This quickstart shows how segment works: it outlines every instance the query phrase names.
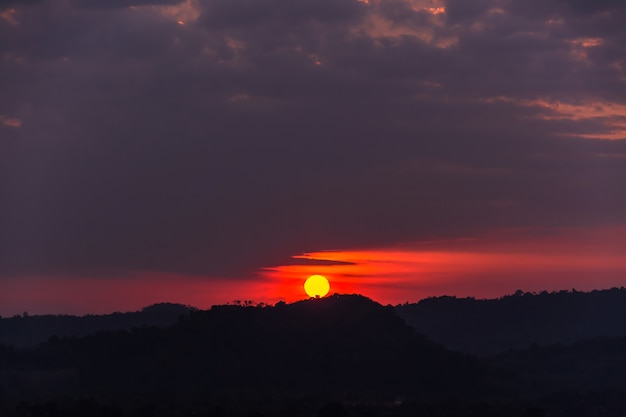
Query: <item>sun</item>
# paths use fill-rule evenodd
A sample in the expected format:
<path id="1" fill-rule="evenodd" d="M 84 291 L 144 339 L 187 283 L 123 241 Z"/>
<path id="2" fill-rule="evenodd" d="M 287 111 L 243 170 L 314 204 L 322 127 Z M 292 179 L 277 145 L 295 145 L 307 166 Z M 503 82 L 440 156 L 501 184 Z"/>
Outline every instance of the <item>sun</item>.
<path id="1" fill-rule="evenodd" d="M 323 297 L 328 293 L 330 289 L 330 285 L 328 279 L 321 275 L 312 275 L 305 280 L 304 286 L 304 290 L 308 296 L 316 298 Z"/>

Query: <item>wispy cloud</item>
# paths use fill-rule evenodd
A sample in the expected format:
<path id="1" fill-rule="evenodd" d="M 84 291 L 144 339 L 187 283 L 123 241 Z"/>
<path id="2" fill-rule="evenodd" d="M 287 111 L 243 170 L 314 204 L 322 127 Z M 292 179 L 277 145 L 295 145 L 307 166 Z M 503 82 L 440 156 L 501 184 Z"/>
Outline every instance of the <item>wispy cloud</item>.
<path id="1" fill-rule="evenodd" d="M 0 123 L 6 126 L 10 127 L 17 128 L 21 127 L 22 123 L 22 120 L 17 118 L 6 117 L 6 116 L 0 114 Z"/>

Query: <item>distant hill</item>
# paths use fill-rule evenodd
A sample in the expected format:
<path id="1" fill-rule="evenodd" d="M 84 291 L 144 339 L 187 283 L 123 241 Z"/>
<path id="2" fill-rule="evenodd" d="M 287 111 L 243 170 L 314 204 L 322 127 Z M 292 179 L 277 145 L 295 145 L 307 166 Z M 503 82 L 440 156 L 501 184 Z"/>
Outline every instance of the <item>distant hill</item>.
<path id="1" fill-rule="evenodd" d="M 534 346 L 526 349 L 510 350 L 483 358 L 448 350 L 419 333 L 396 314 L 405 307 L 386 307 L 358 295 L 339 295 L 274 306 L 218 305 L 207 311 L 191 310 L 168 327 L 133 326 L 131 329 L 102 331 L 83 336 L 53 337 L 33 348 L 10 347 L 0 343 L 0 416 L 107 416 L 107 417 L 216 416 L 216 417 L 501 416 L 626 416 L 626 336 L 600 337 L 566 345 Z M 497 300 L 454 299 L 453 297 L 426 300 L 416 305 L 442 314 L 441 305 L 446 305 L 461 336 L 458 339 L 468 342 L 473 329 L 462 329 L 462 324 L 478 326 L 471 319 L 484 318 L 481 342 L 491 349 L 499 341 L 509 343 L 523 322 L 532 332 L 522 333 L 517 343 L 527 343 L 528 339 L 554 340 L 563 336 L 584 338 L 591 333 L 580 331 L 581 318 L 606 318 L 624 294 L 623 290 L 598 291 L 593 293 L 517 294 Z M 601 331 L 619 331 L 619 320 L 597 323 Z M 547 328 L 559 333 L 548 339 Z M 511 327 L 495 325 L 511 320 Z M 592 310 L 600 303 L 604 309 Z M 162 311 L 163 306 L 147 310 Z"/>
<path id="2" fill-rule="evenodd" d="M 626 336 L 626 288 L 615 289 L 588 292 L 564 291 L 550 293 L 544 292 L 538 294 L 518 292 L 498 299 L 482 300 L 471 298 L 441 297 L 429 298 L 414 304 L 399 305 L 395 308 L 398 315 L 419 332 L 450 349 L 482 355 L 494 354 L 513 348 L 517 349 L 530 348 L 533 344 L 540 345 L 569 344 L 582 340 L 604 336 Z"/>
<path id="3" fill-rule="evenodd" d="M 491 357 L 486 360 L 490 364 L 514 373 L 519 380 L 524 382 L 525 388 L 531 393 L 541 392 L 558 387 L 559 391 L 576 390 L 583 391 L 588 390 L 597 392 L 606 391 L 615 392 L 617 388 L 623 390 L 626 385 L 626 336 L 618 337 L 602 337 L 584 340 L 567 345 L 536 346 L 522 350 L 511 350 Z M 626 396 L 622 395 L 622 402 L 626 411 Z"/>
<path id="4" fill-rule="evenodd" d="M 13 395 L 23 395 L 18 387 L 27 387 L 30 393 L 68 395 L 72 393 L 124 397 L 154 392 L 167 392 L 169 396 L 200 397 L 234 392 L 275 395 L 299 394 L 336 396 L 351 395 L 372 398 L 379 396 L 418 396 L 467 391 L 467 387 L 477 387 L 481 368 L 477 361 L 464 355 L 450 352 L 419 334 L 396 315 L 392 307 L 384 307 L 362 296 L 334 296 L 271 307 L 217 306 L 208 311 L 193 311 L 170 328 L 141 328 L 99 333 L 85 337 L 54 338 L 32 350 L 4 349 L 5 364 L 0 363 L 0 375 L 12 375 L 4 388 Z"/>
<path id="5" fill-rule="evenodd" d="M 93 334 L 100 331 L 125 330 L 135 327 L 151 326 L 164 327 L 174 324 L 182 316 L 196 309 L 195 308 L 179 304 L 165 303 L 159 303 L 144 308 L 139 312 L 117 313 L 102 315 L 73 316 L 69 315 L 38 315 L 30 316 L 26 315 L 7 318 L 0 318 L 0 343 L 19 347 L 34 346 L 48 339 L 53 336 L 62 337 L 83 336 Z"/>

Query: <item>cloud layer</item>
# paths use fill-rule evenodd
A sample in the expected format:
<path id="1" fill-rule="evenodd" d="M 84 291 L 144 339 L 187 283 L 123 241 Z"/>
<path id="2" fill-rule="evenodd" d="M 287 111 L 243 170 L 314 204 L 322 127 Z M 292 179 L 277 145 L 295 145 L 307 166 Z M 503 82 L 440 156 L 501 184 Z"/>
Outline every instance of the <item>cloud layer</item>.
<path id="1" fill-rule="evenodd" d="M 263 267 L 281 264 L 293 254 L 323 250 L 381 246 L 438 238 L 466 236 L 500 228 L 607 227 L 626 224 L 626 28 L 626 10 L 618 0 L 478 0 L 328 0 L 50 1 L 0 2 L 0 276 L 112 276 L 135 270 L 246 278 Z"/>

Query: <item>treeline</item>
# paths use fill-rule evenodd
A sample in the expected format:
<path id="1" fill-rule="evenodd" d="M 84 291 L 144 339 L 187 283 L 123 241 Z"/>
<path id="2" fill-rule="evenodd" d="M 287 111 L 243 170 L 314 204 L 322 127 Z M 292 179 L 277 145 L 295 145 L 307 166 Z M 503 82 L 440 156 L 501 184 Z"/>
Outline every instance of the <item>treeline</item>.
<path id="1" fill-rule="evenodd" d="M 357 403 L 350 401 L 327 401 L 306 396 L 284 400 L 276 400 L 272 398 L 264 398 L 251 401 L 225 397 L 205 400 L 190 404 L 177 399 L 166 398 L 147 403 L 138 403 L 130 404 L 88 397 L 37 402 L 24 401 L 13 409 L 0 405 L 0 414 L 4 417 L 178 417 L 413 417 L 417 416 L 434 417 L 544 417 L 552 416 L 583 417 L 613 417 L 623 415 L 626 403 L 626 391 L 580 393 L 576 391 L 566 391 L 539 399 L 507 400 L 494 402 L 476 401 L 460 401 L 451 399 L 427 401 L 404 401 L 400 403 L 393 401 L 379 404 L 369 403 Z"/>

